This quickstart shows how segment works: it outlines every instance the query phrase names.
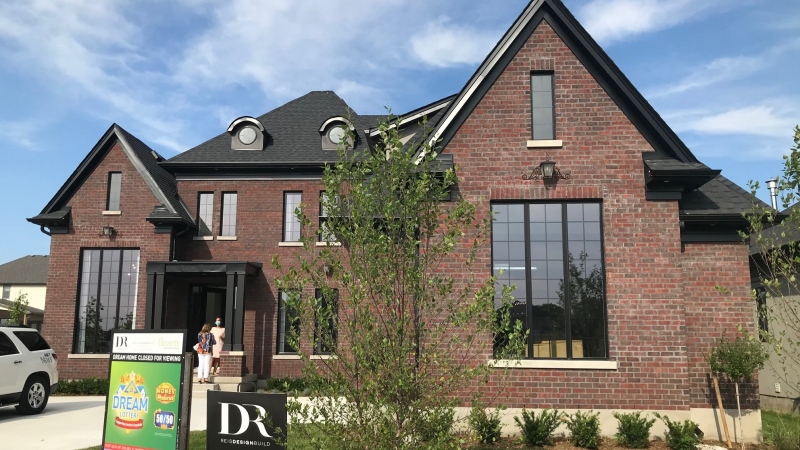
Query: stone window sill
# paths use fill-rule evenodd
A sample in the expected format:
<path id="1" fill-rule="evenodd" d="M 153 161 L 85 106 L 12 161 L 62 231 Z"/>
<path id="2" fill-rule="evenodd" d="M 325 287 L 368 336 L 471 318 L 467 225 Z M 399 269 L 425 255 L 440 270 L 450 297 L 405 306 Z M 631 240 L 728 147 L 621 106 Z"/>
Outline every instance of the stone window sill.
<path id="1" fill-rule="evenodd" d="M 107 216 L 118 216 L 122 214 L 123 213 L 119 210 L 104 210 L 103 212 L 102 210 L 102 215 Z"/>
<path id="2" fill-rule="evenodd" d="M 272 358 L 274 360 L 299 360 L 303 359 L 299 356 L 301 355 L 293 354 L 280 354 L 276 355 L 273 355 Z"/>
<path id="3" fill-rule="evenodd" d="M 68 354 L 67 357 L 69 359 L 107 359 L 111 356 L 108 354 Z"/>
<path id="4" fill-rule="evenodd" d="M 618 370 L 618 365 L 616 361 L 584 360 L 557 360 L 535 359 L 527 359 L 523 360 L 491 360 L 487 361 L 487 365 L 492 368 L 529 369 L 574 369 L 597 370 Z"/>
<path id="5" fill-rule="evenodd" d="M 289 242 L 283 241 L 278 243 L 279 248 L 280 247 L 301 247 L 303 246 L 303 242 L 299 241 L 293 241 Z"/>
<path id="6" fill-rule="evenodd" d="M 316 242 L 316 247 L 326 247 L 331 246 L 336 247 L 341 246 L 341 243 L 339 242 Z"/>
<path id="7" fill-rule="evenodd" d="M 216 237 L 217 241 L 235 241 L 237 240 L 237 236 L 218 236 Z"/>
<path id="8" fill-rule="evenodd" d="M 563 146 L 562 140 L 527 140 L 527 148 L 562 148 Z"/>
<path id="9" fill-rule="evenodd" d="M 200 241 L 209 241 L 214 240 L 214 236 L 210 236 L 210 235 L 208 236 L 195 236 L 194 235 L 193 240 Z"/>

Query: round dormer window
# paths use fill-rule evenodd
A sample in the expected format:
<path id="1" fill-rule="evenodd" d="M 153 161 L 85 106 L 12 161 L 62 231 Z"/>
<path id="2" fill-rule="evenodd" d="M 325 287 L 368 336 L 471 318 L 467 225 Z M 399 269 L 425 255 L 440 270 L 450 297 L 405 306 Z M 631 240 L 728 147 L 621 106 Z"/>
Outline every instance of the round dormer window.
<path id="1" fill-rule="evenodd" d="M 238 138 L 241 143 L 245 145 L 249 145 L 255 142 L 257 138 L 257 132 L 255 128 L 250 126 L 248 126 L 241 129 L 238 133 Z"/>
<path id="2" fill-rule="evenodd" d="M 328 132 L 328 137 L 331 142 L 338 145 L 345 137 L 346 133 L 344 129 L 340 126 L 335 126 L 330 128 Z"/>

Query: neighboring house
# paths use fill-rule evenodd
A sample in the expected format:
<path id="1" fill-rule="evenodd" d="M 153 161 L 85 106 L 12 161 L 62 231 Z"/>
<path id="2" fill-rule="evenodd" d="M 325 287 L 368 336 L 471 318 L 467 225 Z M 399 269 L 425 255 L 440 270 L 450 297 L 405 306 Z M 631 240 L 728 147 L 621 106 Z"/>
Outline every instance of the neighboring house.
<path id="1" fill-rule="evenodd" d="M 797 347 L 800 343 L 800 328 L 797 324 L 797 315 L 800 310 L 800 294 L 797 282 L 786 282 L 784 277 L 777 277 L 768 270 L 764 264 L 762 252 L 756 245 L 751 245 L 750 271 L 753 288 L 756 292 L 758 308 L 758 322 L 760 329 L 780 339 L 783 345 L 790 344 L 795 349 L 780 355 L 771 348 L 770 357 L 764 369 L 759 372 L 759 389 L 761 405 L 766 409 L 787 412 L 800 412 L 800 363 L 797 359 Z M 785 218 L 799 205 L 795 205 L 778 214 L 775 226 L 764 231 L 765 241 L 770 247 L 782 247 L 776 250 L 789 255 L 797 253 L 787 249 L 791 245 L 797 247 L 800 237 L 794 220 L 785 224 L 779 223 Z M 779 292 L 769 292 L 762 282 L 762 276 L 767 279 L 776 278 L 783 280 Z"/>
<path id="2" fill-rule="evenodd" d="M 26 294 L 28 303 L 28 313 L 26 317 L 26 324 L 41 330 L 44 315 L 49 259 L 48 255 L 29 255 L 4 264 L 0 265 L 0 324 L 8 323 L 9 315 L 8 309 L 20 295 Z"/>
<path id="3" fill-rule="evenodd" d="M 406 113 L 400 126 L 409 140 L 418 133 L 424 115 L 441 145 L 441 168 L 456 166 L 461 180 L 455 192 L 475 203 L 481 216 L 495 215 L 491 242 L 480 249 L 478 265 L 487 275 L 505 268 L 500 281 L 516 284 L 517 314 L 525 318 L 532 334 L 525 359 L 495 363 L 515 367 L 508 372 L 498 370 L 492 383 L 511 383 L 509 407 L 574 409 L 667 411 L 672 418 L 693 418 L 710 437 L 717 430 L 706 356 L 723 331 L 754 327 L 748 272 L 748 251 L 736 233 L 746 225 L 740 214 L 758 200 L 698 160 L 654 110 L 559 0 L 532 0 L 458 94 Z M 308 215 L 326 219 L 319 206 L 322 167 L 335 159 L 340 125 L 350 126 L 356 132 L 355 149 L 371 146 L 377 117 L 357 115 L 334 92 L 312 92 L 260 116 L 238 118 L 217 136 L 166 161 L 118 125 L 112 125 L 33 222 L 52 236 L 46 336 L 64 358 L 58 367 L 65 378 L 105 376 L 110 330 L 119 328 L 196 330 L 219 315 L 227 326 L 222 375 L 299 376 L 302 362 L 282 338 L 287 322 L 270 259 L 277 254 L 287 261 L 298 250 L 300 229 L 292 211 L 302 201 Z M 752 441 L 761 426 L 756 382 L 745 386 L 746 432 Z M 568 179 L 526 179 L 550 158 Z M 490 363 L 494 337 L 485 335 L 474 349 Z M 571 295 L 572 283 L 592 284 L 591 295 Z M 578 257 L 587 270 L 570 271 Z M 318 295 L 311 286 L 302 295 Z"/>

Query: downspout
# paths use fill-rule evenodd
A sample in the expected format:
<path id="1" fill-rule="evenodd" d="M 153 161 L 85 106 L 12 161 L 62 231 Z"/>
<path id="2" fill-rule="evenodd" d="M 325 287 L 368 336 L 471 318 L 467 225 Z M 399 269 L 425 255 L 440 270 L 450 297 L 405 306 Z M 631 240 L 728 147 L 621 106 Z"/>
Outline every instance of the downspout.
<path id="1" fill-rule="evenodd" d="M 41 227 L 40 225 L 40 231 L 45 234 L 49 236 L 51 236 L 51 232 L 48 231 L 44 228 L 46 227 L 42 225 Z"/>

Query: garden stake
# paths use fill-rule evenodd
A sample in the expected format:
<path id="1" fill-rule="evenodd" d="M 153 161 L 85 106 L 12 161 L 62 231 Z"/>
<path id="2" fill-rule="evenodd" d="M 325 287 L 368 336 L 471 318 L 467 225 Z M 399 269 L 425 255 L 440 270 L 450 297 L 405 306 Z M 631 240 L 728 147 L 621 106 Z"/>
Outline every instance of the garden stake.
<path id="1" fill-rule="evenodd" d="M 716 375 L 712 374 L 712 378 L 718 402 L 718 407 L 720 416 L 720 420 L 722 421 L 724 432 L 728 448 L 732 448 L 727 422 L 725 410 L 724 410 L 721 398 L 718 382 Z"/>
<path id="2" fill-rule="evenodd" d="M 736 382 L 735 385 L 736 397 L 737 403 L 737 407 L 739 419 L 739 425 L 741 437 L 741 450 L 745 450 L 745 445 L 742 424 L 741 412 L 739 396 L 739 391 L 738 382 Z"/>

